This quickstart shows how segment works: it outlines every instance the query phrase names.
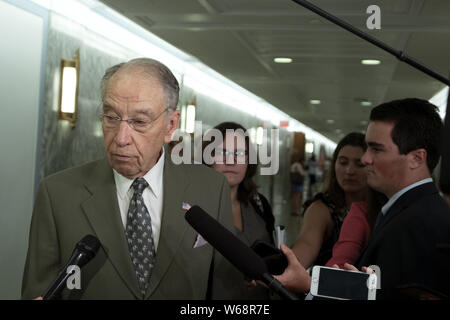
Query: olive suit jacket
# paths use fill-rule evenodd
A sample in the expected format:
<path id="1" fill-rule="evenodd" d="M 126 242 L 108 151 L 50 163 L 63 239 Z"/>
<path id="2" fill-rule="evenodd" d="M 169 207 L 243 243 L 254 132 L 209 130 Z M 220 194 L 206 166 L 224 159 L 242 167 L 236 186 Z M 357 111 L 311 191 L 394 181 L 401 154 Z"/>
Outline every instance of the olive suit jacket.
<path id="1" fill-rule="evenodd" d="M 32 217 L 29 240 L 29 244 L 22 284 L 22 298 L 31 299 L 42 295 L 69 259 L 76 243 L 86 235 L 93 234 L 101 241 L 101 247 L 94 259 L 81 269 L 81 290 L 63 290 L 62 299 L 205 299 L 209 280 L 211 287 L 210 295 L 213 299 L 234 298 L 232 292 L 224 292 L 215 288 L 231 287 L 227 284 L 226 275 L 217 270 L 221 268 L 230 270 L 230 264 L 208 244 L 200 247 L 194 248 L 198 233 L 185 221 L 182 203 L 197 204 L 230 230 L 233 230 L 229 187 L 225 178 L 213 170 L 203 165 L 174 165 L 166 152 L 163 174 L 163 208 L 160 237 L 156 255 L 156 261 L 145 297 L 141 295 L 126 241 L 124 229 L 119 209 L 113 172 L 106 158 L 80 166 L 65 170 L 45 178 L 40 185 Z M 210 279 L 210 268 L 213 255 L 215 260 Z M 240 272 L 231 268 L 235 272 Z"/>

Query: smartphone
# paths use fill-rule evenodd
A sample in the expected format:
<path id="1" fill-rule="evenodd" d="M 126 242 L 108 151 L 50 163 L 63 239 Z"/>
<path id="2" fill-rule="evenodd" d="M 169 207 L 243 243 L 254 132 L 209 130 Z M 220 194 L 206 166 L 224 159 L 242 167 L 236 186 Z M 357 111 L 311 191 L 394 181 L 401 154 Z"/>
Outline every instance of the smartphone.
<path id="1" fill-rule="evenodd" d="M 357 271 L 351 271 L 320 266 L 314 266 L 312 272 L 310 293 L 314 296 L 334 299 L 349 300 L 375 300 L 376 296 L 377 278 L 376 274 L 369 274 Z"/>
<path id="2" fill-rule="evenodd" d="M 288 264 L 287 258 L 285 256 L 282 251 L 269 244 L 265 242 L 260 240 L 256 240 L 251 247 L 255 253 L 257 253 L 265 262 L 267 267 L 270 274 L 275 275 L 279 275 L 283 273 L 286 268 Z"/>

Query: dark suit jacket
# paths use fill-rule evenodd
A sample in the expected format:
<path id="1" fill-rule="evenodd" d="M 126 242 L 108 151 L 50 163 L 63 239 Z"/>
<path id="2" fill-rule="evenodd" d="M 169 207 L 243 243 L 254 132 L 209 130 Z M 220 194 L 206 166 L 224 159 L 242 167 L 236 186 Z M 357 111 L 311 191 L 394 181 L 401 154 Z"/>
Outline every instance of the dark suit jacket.
<path id="1" fill-rule="evenodd" d="M 139 289 L 133 265 L 130 258 L 117 200 L 116 189 L 112 170 L 106 159 L 104 159 L 63 171 L 48 177 L 42 181 L 35 204 L 30 231 L 29 245 L 22 285 L 22 296 L 27 300 L 41 295 L 56 277 L 58 272 L 68 260 L 77 242 L 88 234 L 95 235 L 101 241 L 102 246 L 94 259 L 81 270 L 81 290 L 65 290 L 62 298 L 77 299 L 140 299 Z M 198 248 L 193 248 L 198 233 L 185 221 L 181 203 L 197 204 L 231 230 L 233 225 L 231 211 L 229 186 L 225 178 L 213 170 L 202 165 L 173 165 L 167 152 L 163 176 L 163 208 L 160 237 L 156 258 L 146 298 L 157 299 L 205 299 L 213 250 L 209 244 Z M 222 293 L 214 291 L 214 286 L 228 280 L 213 275 L 212 298 L 220 298 Z M 229 266 L 222 256 L 215 254 L 215 266 Z"/>
<path id="2" fill-rule="evenodd" d="M 415 284 L 439 291 L 445 294 L 450 294 L 450 255 L 437 248 L 439 244 L 450 243 L 450 209 L 439 194 L 433 183 L 426 183 L 410 190 L 401 196 L 388 211 L 387 214 L 374 231 L 365 250 L 357 264 L 358 269 L 362 266 L 379 265 L 381 272 L 381 290 L 377 290 L 377 299 L 404 298 L 396 288 L 398 286 Z"/>

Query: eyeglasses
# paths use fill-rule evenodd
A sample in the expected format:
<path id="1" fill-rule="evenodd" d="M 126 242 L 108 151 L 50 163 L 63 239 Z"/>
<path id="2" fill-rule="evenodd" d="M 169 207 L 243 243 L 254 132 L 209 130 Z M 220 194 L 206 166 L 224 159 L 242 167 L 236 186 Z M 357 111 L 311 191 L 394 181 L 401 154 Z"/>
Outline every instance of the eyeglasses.
<path id="1" fill-rule="evenodd" d="M 127 122 L 130 127 L 134 130 L 138 132 L 145 132 L 150 128 L 152 123 L 156 121 L 162 114 L 168 110 L 168 108 L 166 108 L 153 120 L 147 117 L 143 116 L 130 119 L 123 119 L 117 115 L 107 114 L 101 114 L 100 118 L 105 129 L 117 129 L 120 127 L 120 123 L 123 121 Z"/>
<path id="2" fill-rule="evenodd" d="M 246 157 L 248 153 L 247 151 L 238 150 L 233 152 L 232 152 L 225 149 L 214 152 L 214 156 L 217 158 L 225 160 L 227 159 L 229 155 L 233 155 L 235 160 L 240 159 L 242 159 Z"/>

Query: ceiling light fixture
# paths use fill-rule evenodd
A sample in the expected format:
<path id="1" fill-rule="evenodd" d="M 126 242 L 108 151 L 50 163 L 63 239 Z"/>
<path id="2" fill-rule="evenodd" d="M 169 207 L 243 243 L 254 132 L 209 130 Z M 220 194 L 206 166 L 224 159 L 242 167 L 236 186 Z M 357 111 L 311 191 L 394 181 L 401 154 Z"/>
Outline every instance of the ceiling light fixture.
<path id="1" fill-rule="evenodd" d="M 363 65 L 378 65 L 382 62 L 380 60 L 372 59 L 365 59 L 361 60 L 361 62 Z"/>
<path id="2" fill-rule="evenodd" d="M 368 101 L 361 101 L 361 106 L 372 106 L 372 102 Z"/>
<path id="3" fill-rule="evenodd" d="M 314 105 L 319 105 L 321 102 L 321 100 L 317 100 L 313 99 L 314 100 L 310 100 L 310 103 Z"/>
<path id="4" fill-rule="evenodd" d="M 284 57 L 276 57 L 275 59 L 274 57 L 274 62 L 277 63 L 291 63 L 293 61 L 292 58 Z"/>

